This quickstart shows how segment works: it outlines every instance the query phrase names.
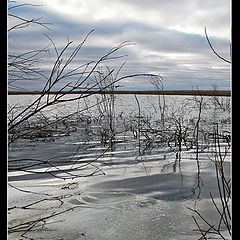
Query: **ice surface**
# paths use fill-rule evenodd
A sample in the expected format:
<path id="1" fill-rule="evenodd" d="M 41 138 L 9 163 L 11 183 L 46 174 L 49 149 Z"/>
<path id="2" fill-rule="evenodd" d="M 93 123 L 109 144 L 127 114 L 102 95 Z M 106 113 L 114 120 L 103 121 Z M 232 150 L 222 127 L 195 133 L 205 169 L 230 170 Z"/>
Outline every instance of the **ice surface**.
<path id="1" fill-rule="evenodd" d="M 212 146 L 204 146 L 198 157 L 200 165 L 200 171 L 197 165 L 195 149 L 189 149 L 183 148 L 180 161 L 176 156 L 176 152 L 167 146 L 160 148 L 154 147 L 150 152 L 146 152 L 140 156 L 137 148 L 138 142 L 127 133 L 120 132 L 116 137 L 117 141 L 115 150 L 104 152 L 108 147 L 101 145 L 98 139 L 83 140 L 83 128 L 74 125 L 77 131 L 73 131 L 67 136 L 58 136 L 48 141 L 32 141 L 28 139 L 20 139 L 9 148 L 9 166 L 8 181 L 14 188 L 9 185 L 8 195 L 9 221 L 10 226 L 36 219 L 76 207 L 62 214 L 47 219 L 44 225 L 27 232 L 25 236 L 34 239 L 107 239 L 127 239 L 132 240 L 167 239 L 172 240 L 197 239 L 201 236 L 192 230 L 197 228 L 192 218 L 192 213 L 187 207 L 197 206 L 212 222 L 216 222 L 218 217 L 209 195 L 210 190 L 214 197 L 218 198 L 214 163 L 208 159 L 212 156 Z M 133 117 L 137 112 L 136 103 L 133 96 L 117 96 L 116 107 L 116 116 L 124 110 L 125 117 Z M 158 102 L 156 97 L 139 96 L 143 114 L 157 115 L 153 107 Z M 26 172 L 14 168 L 33 163 L 33 161 L 24 160 L 17 162 L 10 160 L 27 158 L 38 160 L 49 160 L 54 166 L 45 165 L 32 167 Z M 169 102 L 168 109 L 173 108 L 178 112 L 182 102 L 186 102 L 186 97 L 169 97 L 165 99 Z M 204 110 L 203 118 L 207 121 L 220 114 L 222 118 L 227 119 L 229 115 L 225 112 L 213 113 L 210 107 Z M 89 174 L 95 170 L 97 165 L 100 170 L 96 176 L 75 178 L 71 179 L 67 170 L 71 169 L 70 174 Z M 225 172 L 229 177 L 231 165 L 229 154 L 225 162 Z M 9 233 L 9 239 L 20 239 L 21 232 Z M 93 164 L 83 168 L 81 166 L 96 158 Z M 21 96 L 11 96 L 11 105 Z M 190 119 L 197 113 L 192 111 L 186 115 Z M 24 96 L 23 101 L 30 101 L 31 96 Z M 62 109 L 53 109 L 52 116 Z M 97 130 L 93 124 L 89 129 Z M 210 104 L 210 98 L 204 102 Z M 192 108 L 188 101 L 188 110 Z M 223 125 L 229 131 L 229 125 Z M 75 105 L 68 105 L 75 110 Z M 66 180 L 60 179 L 64 177 L 70 177 Z M 96 114 L 94 109 L 91 114 Z M 53 172 L 54 176 L 48 173 Z"/>

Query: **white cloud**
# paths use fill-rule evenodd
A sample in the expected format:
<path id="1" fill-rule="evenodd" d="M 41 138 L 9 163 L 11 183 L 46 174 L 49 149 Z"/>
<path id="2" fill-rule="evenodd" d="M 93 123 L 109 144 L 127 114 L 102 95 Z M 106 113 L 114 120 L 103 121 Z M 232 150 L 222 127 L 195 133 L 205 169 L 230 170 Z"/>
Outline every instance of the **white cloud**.
<path id="1" fill-rule="evenodd" d="M 204 26 L 215 28 L 215 32 L 218 36 L 227 37 L 222 35 L 222 29 L 218 28 L 229 26 L 230 22 L 230 2 L 225 0 L 210 1 L 202 0 L 168 0 L 170 1 L 162 0 L 116 0 L 112 1 L 108 0 L 80 0 L 82 1 L 74 0 L 38 0 L 38 4 L 42 4 L 48 11 L 58 14 L 63 18 L 67 18 L 71 21 L 82 22 L 86 22 L 102 20 L 110 20 L 113 22 L 122 22 L 135 21 L 150 24 L 153 26 L 162 28 L 164 27 L 191 33 L 201 33 Z M 229 31 L 226 28 L 224 32 Z M 30 1 L 25 0 L 26 3 Z"/>

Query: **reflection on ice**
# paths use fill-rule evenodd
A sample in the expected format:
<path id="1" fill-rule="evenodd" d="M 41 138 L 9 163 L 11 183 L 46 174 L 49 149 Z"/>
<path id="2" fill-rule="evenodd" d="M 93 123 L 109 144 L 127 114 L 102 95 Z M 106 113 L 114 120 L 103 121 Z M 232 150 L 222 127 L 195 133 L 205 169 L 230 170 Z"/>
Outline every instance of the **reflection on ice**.
<path id="1" fill-rule="evenodd" d="M 139 101 L 143 102 L 141 116 L 138 113 L 133 96 L 127 96 L 129 101 L 116 102 L 115 113 L 116 117 L 115 128 L 116 132 L 114 136 L 104 130 L 104 125 L 97 125 L 100 121 L 97 117 L 97 109 L 92 109 L 91 115 L 94 119 L 88 118 L 82 121 L 75 119 L 58 126 L 58 131 L 68 131 L 68 135 L 53 134 L 43 138 L 29 139 L 31 138 L 19 139 L 9 149 L 9 170 L 8 179 L 10 183 L 20 189 L 24 189 L 29 192 L 19 192 L 10 186 L 8 193 L 9 200 L 8 205 L 12 210 L 9 219 L 10 226 L 17 222 L 22 222 L 70 209 L 71 210 L 50 218 L 36 229 L 27 233 L 28 237 L 34 239 L 122 239 L 144 239 L 166 239 L 173 240 L 198 239 L 200 235 L 192 230 L 197 228 L 192 218 L 192 213 L 185 207 L 193 207 L 197 205 L 212 222 L 217 222 L 218 217 L 210 198 L 210 190 L 213 197 L 218 198 L 215 167 L 214 163 L 208 159 L 213 157 L 214 142 L 211 134 L 213 130 L 212 120 L 218 117 L 222 118 L 221 149 L 229 147 L 227 135 L 229 128 L 229 113 L 220 111 L 213 114 L 210 107 L 204 109 L 201 124 L 202 130 L 197 143 L 193 132 L 196 128 L 196 110 L 189 105 L 191 101 L 182 97 L 167 98 L 170 103 L 166 111 L 171 112 L 166 117 L 165 126 L 159 125 L 159 117 L 153 106 L 158 104 L 157 98 L 152 97 L 151 101 L 139 95 Z M 224 162 L 224 171 L 229 177 L 231 165 L 229 152 Z M 19 239 L 19 233 L 10 234 L 10 239 Z M 186 100 L 188 108 L 184 110 L 179 107 Z M 77 106 L 69 105 L 69 111 Z M 196 145 L 199 152 L 196 159 Z M 54 114 L 59 112 L 54 108 Z M 53 113 L 49 113 L 53 119 Z"/>

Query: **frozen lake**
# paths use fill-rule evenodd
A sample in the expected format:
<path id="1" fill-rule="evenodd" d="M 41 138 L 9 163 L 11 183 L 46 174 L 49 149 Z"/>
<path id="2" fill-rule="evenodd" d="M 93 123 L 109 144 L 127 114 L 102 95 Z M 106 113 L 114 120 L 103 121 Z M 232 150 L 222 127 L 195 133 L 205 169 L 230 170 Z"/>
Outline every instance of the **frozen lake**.
<path id="1" fill-rule="evenodd" d="M 30 221 L 46 217 L 46 220 L 40 222 L 39 226 L 26 232 L 24 236 L 33 239 L 164 239 L 198 239 L 202 236 L 196 231 L 197 227 L 192 217 L 193 213 L 188 207 L 196 209 L 213 224 L 217 224 L 219 217 L 210 197 L 209 191 L 218 202 L 219 198 L 214 160 L 214 152 L 217 147 L 213 137 L 217 126 L 221 140 L 221 151 L 225 151 L 224 170 L 228 179 L 231 174 L 231 154 L 229 137 L 231 133 L 231 121 L 229 109 L 229 98 L 204 97 L 199 118 L 199 109 L 200 97 L 178 96 L 150 96 L 118 95 L 111 99 L 96 94 L 89 98 L 71 103 L 67 102 L 46 109 L 29 122 L 28 128 L 24 126 L 25 135 L 14 140 L 9 146 L 8 158 L 9 160 L 8 187 L 9 227 L 13 227 Z M 9 96 L 9 108 L 13 118 L 20 111 L 22 106 L 31 103 L 36 96 L 24 95 L 26 96 Z M 33 126 L 44 126 L 38 134 L 26 131 Z M 9 233 L 9 239 L 19 239 L 23 231 Z M 63 214 L 53 215 L 66 210 Z"/>

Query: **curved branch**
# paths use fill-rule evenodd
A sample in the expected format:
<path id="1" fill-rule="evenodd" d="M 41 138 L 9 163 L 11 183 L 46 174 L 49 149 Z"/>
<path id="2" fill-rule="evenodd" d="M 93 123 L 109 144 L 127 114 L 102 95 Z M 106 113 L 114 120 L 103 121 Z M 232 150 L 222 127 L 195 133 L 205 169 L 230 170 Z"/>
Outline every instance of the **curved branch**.
<path id="1" fill-rule="evenodd" d="M 207 34 L 206 27 L 205 28 L 205 35 L 209 45 L 212 50 L 217 57 L 226 62 L 231 64 L 231 61 L 228 60 L 222 57 L 216 52 L 212 46 L 212 45 L 209 39 Z"/>

